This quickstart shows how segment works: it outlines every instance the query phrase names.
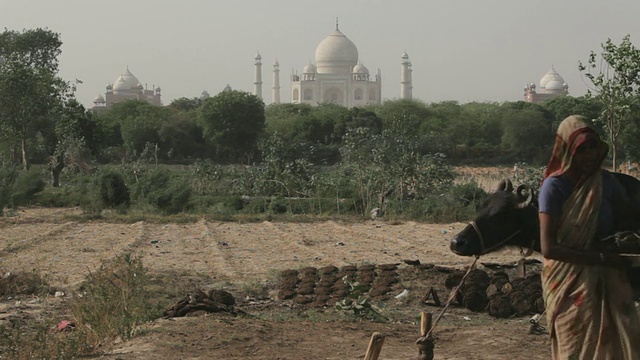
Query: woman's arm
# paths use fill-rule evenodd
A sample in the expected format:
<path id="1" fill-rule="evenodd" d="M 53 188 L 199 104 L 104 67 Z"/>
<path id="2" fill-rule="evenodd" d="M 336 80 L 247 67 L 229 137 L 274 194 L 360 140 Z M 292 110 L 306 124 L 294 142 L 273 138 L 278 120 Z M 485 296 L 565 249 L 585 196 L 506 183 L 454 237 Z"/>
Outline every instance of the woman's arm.
<path id="1" fill-rule="evenodd" d="M 613 266 L 617 267 L 624 266 L 624 262 L 618 254 L 614 253 L 603 253 L 594 251 L 573 249 L 562 245 L 557 242 L 557 235 L 559 228 L 559 218 L 546 213 L 539 213 L 541 250 L 542 254 L 545 258 L 572 263 L 588 265 L 594 265 Z"/>

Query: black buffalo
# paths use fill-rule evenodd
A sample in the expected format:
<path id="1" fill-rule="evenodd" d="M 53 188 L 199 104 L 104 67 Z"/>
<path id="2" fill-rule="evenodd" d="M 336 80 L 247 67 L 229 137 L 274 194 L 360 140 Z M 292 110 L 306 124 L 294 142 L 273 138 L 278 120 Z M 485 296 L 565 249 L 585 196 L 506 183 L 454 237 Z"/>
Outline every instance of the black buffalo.
<path id="1" fill-rule="evenodd" d="M 540 239 L 536 190 L 521 185 L 514 191 L 513 186 L 509 180 L 503 180 L 494 193 L 490 194 L 482 206 L 476 218 L 450 241 L 450 249 L 455 253 L 463 256 L 482 255 L 495 251 L 507 246 L 513 246 L 530 249 L 540 253 Z M 640 180 L 628 175 L 620 173 L 612 173 L 625 189 L 633 204 L 640 204 Z M 640 223 L 635 219 L 624 218 L 625 213 L 620 215 L 620 230 L 638 230 Z"/>

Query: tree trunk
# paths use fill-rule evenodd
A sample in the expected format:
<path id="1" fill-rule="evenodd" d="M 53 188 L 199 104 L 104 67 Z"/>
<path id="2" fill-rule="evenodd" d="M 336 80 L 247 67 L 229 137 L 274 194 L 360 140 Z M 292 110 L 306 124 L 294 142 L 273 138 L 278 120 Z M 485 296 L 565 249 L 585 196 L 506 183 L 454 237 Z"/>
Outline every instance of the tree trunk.
<path id="1" fill-rule="evenodd" d="M 610 135 L 611 148 L 612 162 L 612 170 L 613 172 L 617 172 L 617 146 L 616 142 L 617 138 L 612 132 Z"/>
<path id="2" fill-rule="evenodd" d="M 55 187 L 59 187 L 60 185 L 60 175 L 64 167 L 64 159 L 63 155 L 59 155 L 55 161 L 53 165 L 51 170 L 52 174 L 52 186 Z"/>
<path id="3" fill-rule="evenodd" d="M 21 148 L 22 156 L 23 170 L 26 171 L 29 169 L 28 159 L 27 155 L 27 151 L 26 146 L 27 146 L 25 137 L 22 139 L 21 140 Z"/>
<path id="4" fill-rule="evenodd" d="M 616 142 L 612 142 L 612 170 L 613 172 L 617 172 L 617 147 L 615 143 Z"/>

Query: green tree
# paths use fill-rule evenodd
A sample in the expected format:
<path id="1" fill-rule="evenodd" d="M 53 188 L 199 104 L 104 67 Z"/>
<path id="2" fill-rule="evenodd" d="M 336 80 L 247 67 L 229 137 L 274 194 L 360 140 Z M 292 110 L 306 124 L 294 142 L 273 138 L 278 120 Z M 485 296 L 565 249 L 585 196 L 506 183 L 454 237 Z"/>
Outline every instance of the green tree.
<path id="1" fill-rule="evenodd" d="M 419 119 L 422 121 L 432 117 L 431 111 L 426 104 L 418 100 L 411 100 L 401 99 L 399 100 L 390 100 L 386 101 L 380 106 L 378 106 L 373 109 L 377 115 L 382 121 L 384 127 L 388 127 L 397 119 L 406 116 L 410 116 L 414 118 Z"/>
<path id="2" fill-rule="evenodd" d="M 637 140 L 640 139 L 640 101 L 634 101 L 631 106 L 631 110 L 628 117 L 625 121 L 624 127 L 622 130 L 619 138 L 620 142 L 620 149 L 623 149 L 626 160 L 636 162 L 640 160 L 640 142 Z"/>
<path id="3" fill-rule="evenodd" d="M 182 97 L 172 101 L 169 105 L 169 107 L 177 110 L 184 111 L 189 111 L 197 109 L 202 103 L 203 99 L 199 97 L 190 98 Z"/>
<path id="4" fill-rule="evenodd" d="M 34 29 L 21 32 L 6 30 L 0 34 L 0 135 L 2 141 L 12 145 L 14 149 L 19 148 L 21 161 L 24 169 L 28 169 L 29 165 L 28 142 L 33 140 L 37 132 L 43 128 L 51 128 L 55 109 L 60 107 L 60 103 L 72 96 L 74 88 L 57 76 L 58 70 L 58 57 L 61 52 L 62 43 L 58 34 L 46 29 Z"/>
<path id="5" fill-rule="evenodd" d="M 366 127 L 358 127 L 346 133 L 341 149 L 342 158 L 341 171 L 358 192 L 359 204 L 364 212 L 371 207 L 376 206 L 384 209 L 386 198 L 392 194 L 401 202 L 409 198 L 421 198 L 440 191 L 451 184 L 454 176 L 451 168 L 445 164 L 443 154 L 423 154 L 419 149 L 420 143 L 419 135 L 414 131 L 421 120 L 414 115 L 406 115 L 400 118 L 396 118 L 379 134 L 373 134 L 372 128 Z"/>
<path id="6" fill-rule="evenodd" d="M 128 100 L 114 105 L 105 115 L 107 124 L 112 128 L 117 127 L 121 135 L 123 145 L 128 155 L 135 157 L 143 152 L 148 144 L 157 145 L 161 142 L 160 135 L 160 130 L 169 120 L 169 115 L 172 109 L 161 107 L 139 100 Z"/>
<path id="7" fill-rule="evenodd" d="M 204 136 L 212 142 L 215 148 L 217 160 L 230 162 L 246 160 L 249 164 L 256 153 L 259 136 L 263 133 L 265 123 L 265 114 L 263 101 L 254 95 L 240 91 L 233 90 L 222 92 L 205 100 L 200 108 L 199 116 L 204 132 Z"/>
<path id="8" fill-rule="evenodd" d="M 295 124 L 310 115 L 313 111 L 313 107 L 307 104 L 279 103 L 281 104 L 271 104 L 265 107 L 265 131 L 268 137 L 277 132 L 282 136 L 293 138 L 295 135 Z"/>
<path id="9" fill-rule="evenodd" d="M 443 102 L 431 104 L 428 107 L 429 115 L 421 125 L 420 130 L 425 146 L 428 152 L 441 152 L 453 157 L 455 155 L 458 142 L 464 140 L 456 137 L 452 124 L 462 117 L 464 112 L 462 108 L 457 101 L 443 101 Z"/>
<path id="10" fill-rule="evenodd" d="M 501 140 L 504 130 L 502 125 L 501 112 L 501 105 L 496 103 L 480 103 L 474 102 L 462 105 L 464 118 L 473 123 L 469 139 L 460 139 L 468 145 L 469 158 L 478 161 L 486 162 L 496 158 L 500 154 L 501 146 Z"/>
<path id="11" fill-rule="evenodd" d="M 578 97 L 566 96 L 561 96 L 547 100 L 541 103 L 542 106 L 553 114 L 554 119 L 553 126 L 555 130 L 562 120 L 571 115 L 580 115 L 584 116 L 588 119 L 595 119 L 599 118 L 602 112 L 602 105 L 598 98 L 583 96 Z"/>
<path id="12" fill-rule="evenodd" d="M 542 113 L 531 108 L 530 109 L 516 110 L 507 108 L 503 114 L 504 124 L 504 132 L 502 138 L 502 142 L 505 148 L 514 156 L 513 161 L 523 161 L 533 163 L 538 163 L 546 161 L 551 150 L 550 146 L 554 143 L 549 140 L 554 138 L 551 120 Z"/>
<path id="13" fill-rule="evenodd" d="M 56 147 L 51 159 L 52 185 L 57 188 L 60 184 L 59 180 L 62 170 L 66 167 L 71 167 L 85 172 L 90 169 L 91 148 L 97 150 L 97 137 L 98 125 L 93 119 L 92 113 L 87 111 L 81 104 L 74 99 L 71 99 L 65 103 L 55 124 L 55 133 L 57 141 Z"/>
<path id="14" fill-rule="evenodd" d="M 592 87 L 588 92 L 590 96 L 593 90 L 602 104 L 603 109 L 599 119 L 607 133 L 611 149 L 613 171 L 617 169 L 618 138 L 625 122 L 629 117 L 632 105 L 638 100 L 637 95 L 640 89 L 640 50 L 633 45 L 630 39 L 630 35 L 626 35 L 618 46 L 610 39 L 601 45 L 603 51 L 599 54 L 591 51 L 586 65 L 580 62 L 579 69 L 591 83 Z"/>
<path id="15" fill-rule="evenodd" d="M 174 111 L 169 117 L 167 122 L 162 124 L 159 130 L 160 146 L 163 150 L 163 157 L 174 159 L 192 159 L 206 157 L 205 148 L 205 142 L 203 136 L 203 131 L 197 120 L 197 113 L 190 111 Z"/>

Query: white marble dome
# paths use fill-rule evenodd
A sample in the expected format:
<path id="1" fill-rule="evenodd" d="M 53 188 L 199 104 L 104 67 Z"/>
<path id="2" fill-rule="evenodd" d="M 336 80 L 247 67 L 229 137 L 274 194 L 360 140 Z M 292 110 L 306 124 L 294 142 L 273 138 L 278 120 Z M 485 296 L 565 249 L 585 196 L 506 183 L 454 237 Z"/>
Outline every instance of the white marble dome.
<path id="1" fill-rule="evenodd" d="M 540 87 L 547 89 L 562 89 L 562 87 L 565 82 L 563 78 L 557 73 L 553 67 L 540 79 Z"/>
<path id="2" fill-rule="evenodd" d="M 368 74 L 369 72 L 369 71 L 363 64 L 359 63 L 353 69 L 353 73 L 360 74 Z"/>
<path id="3" fill-rule="evenodd" d="M 336 28 L 333 32 L 326 37 L 316 48 L 315 58 L 317 66 L 317 72 L 322 74 L 325 73 L 347 73 L 357 64 L 358 58 L 358 50 L 354 43 Z"/>
<path id="4" fill-rule="evenodd" d="M 316 72 L 316 67 L 311 63 L 310 63 L 303 68 L 303 73 L 308 74 L 312 74 Z"/>
<path id="5" fill-rule="evenodd" d="M 559 81 L 555 80 L 553 80 L 548 82 L 547 81 L 545 88 L 548 90 L 562 90 L 563 88 L 563 83 Z"/>
<path id="6" fill-rule="evenodd" d="M 123 91 L 130 91 L 133 89 L 140 88 L 141 84 L 139 80 L 130 72 L 128 68 L 125 72 L 118 77 L 114 83 L 113 88 L 114 92 L 117 93 Z"/>

